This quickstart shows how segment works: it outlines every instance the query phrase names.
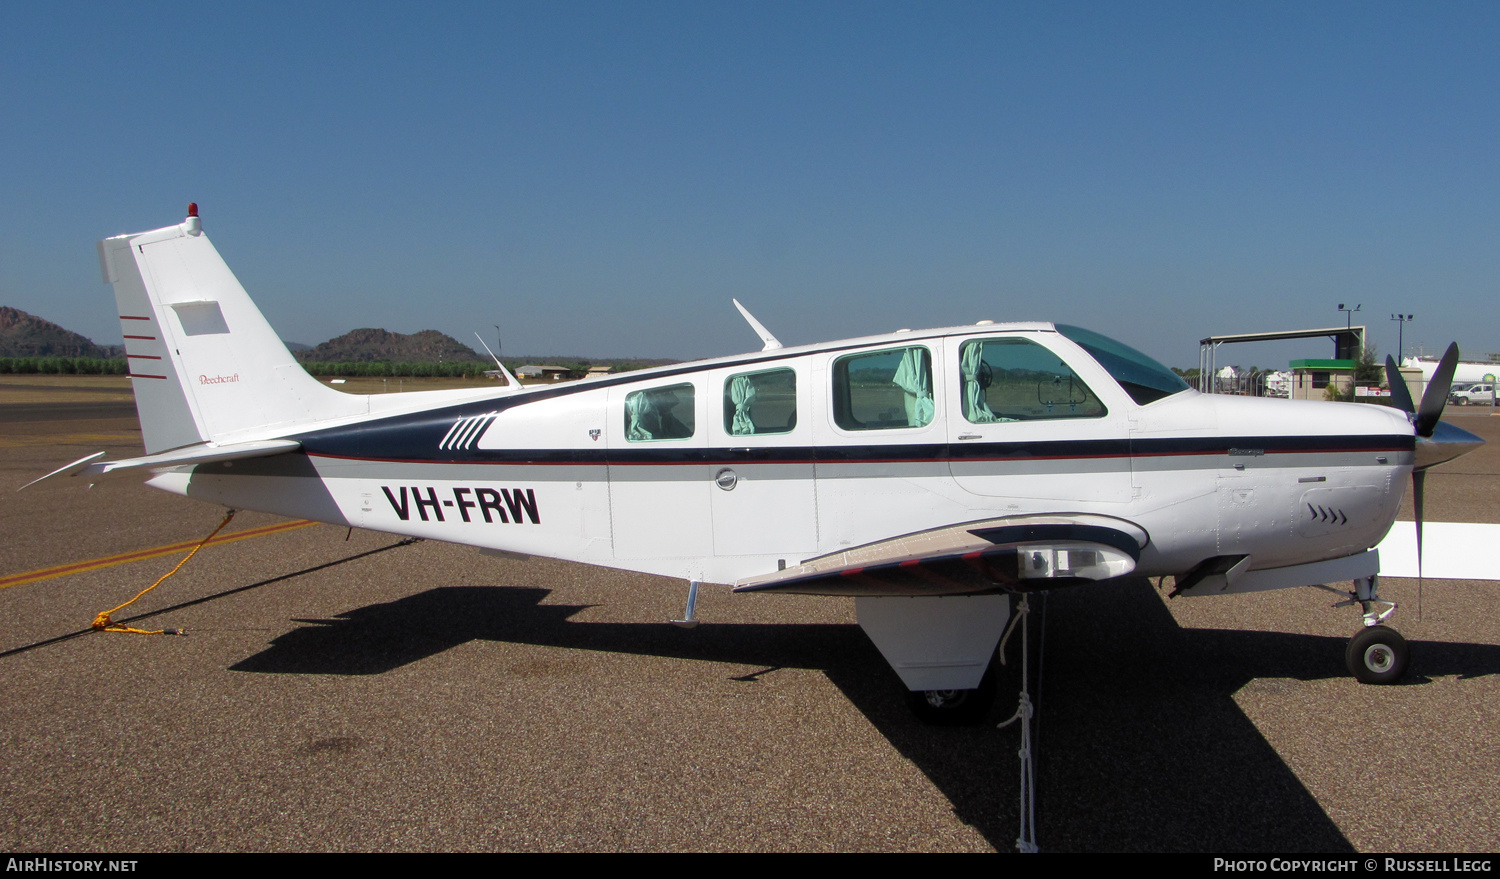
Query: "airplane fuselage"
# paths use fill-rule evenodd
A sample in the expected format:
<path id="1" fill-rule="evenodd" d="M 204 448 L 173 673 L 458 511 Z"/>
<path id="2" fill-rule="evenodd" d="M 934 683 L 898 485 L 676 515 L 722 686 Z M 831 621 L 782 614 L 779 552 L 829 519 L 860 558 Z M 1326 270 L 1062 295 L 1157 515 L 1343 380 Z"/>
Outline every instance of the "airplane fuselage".
<path id="1" fill-rule="evenodd" d="M 377 530 L 709 582 L 731 583 L 897 535 L 973 521 L 1057 513 L 1111 517 L 1132 524 L 1148 535 L 1135 574 L 1180 574 L 1208 558 L 1247 554 L 1253 571 L 1360 554 L 1380 541 L 1394 519 L 1413 460 L 1414 434 L 1404 414 L 1384 407 L 1202 395 L 1185 387 L 1140 388 L 1139 375 L 1048 324 L 986 324 L 776 350 L 533 389 L 422 411 L 277 434 L 302 443 L 298 454 L 204 465 L 156 475 L 151 484 L 203 500 Z"/>

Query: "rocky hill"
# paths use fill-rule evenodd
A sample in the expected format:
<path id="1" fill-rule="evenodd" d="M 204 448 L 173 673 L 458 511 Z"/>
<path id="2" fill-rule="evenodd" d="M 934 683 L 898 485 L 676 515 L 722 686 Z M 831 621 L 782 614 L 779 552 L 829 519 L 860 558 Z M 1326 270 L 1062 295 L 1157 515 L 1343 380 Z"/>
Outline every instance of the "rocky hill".
<path id="1" fill-rule="evenodd" d="M 383 329 L 361 328 L 322 343 L 310 349 L 296 352 L 295 356 L 300 360 L 314 362 L 389 362 L 424 363 L 482 361 L 486 359 L 453 338 L 435 330 L 426 330 L 413 334 L 394 333 Z"/>
<path id="2" fill-rule="evenodd" d="M 99 346 L 83 336 L 15 308 L 0 306 L 0 357 L 73 357 L 106 358 L 124 356 L 120 346 Z"/>
<path id="3" fill-rule="evenodd" d="M 290 342 L 285 344 L 298 360 L 311 363 L 350 363 L 373 362 L 402 363 L 491 363 L 490 359 L 440 331 L 428 330 L 408 335 L 375 328 L 361 328 L 315 346 Z M 0 357 L 11 358 L 29 357 L 124 358 L 124 348 L 118 345 L 100 346 L 83 336 L 15 308 L 0 306 Z M 568 366 L 580 375 L 591 366 L 606 365 L 621 371 L 680 362 L 669 359 L 628 358 L 594 358 L 552 355 L 519 357 L 508 354 L 504 360 L 513 367 L 528 363 Z"/>

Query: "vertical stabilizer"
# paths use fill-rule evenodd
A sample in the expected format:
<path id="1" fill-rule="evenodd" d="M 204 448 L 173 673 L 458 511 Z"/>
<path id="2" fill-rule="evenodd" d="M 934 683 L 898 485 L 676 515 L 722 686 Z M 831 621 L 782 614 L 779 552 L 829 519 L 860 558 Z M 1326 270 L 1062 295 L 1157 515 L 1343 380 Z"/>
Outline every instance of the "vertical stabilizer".
<path id="1" fill-rule="evenodd" d="M 201 230 L 195 206 L 190 206 L 190 215 L 184 223 L 149 232 L 113 237 L 98 243 L 105 280 L 113 284 L 146 452 L 151 454 L 205 441 L 224 442 L 251 438 L 319 420 L 365 413 L 369 405 L 364 397 L 343 394 L 321 385 L 297 363 Z"/>

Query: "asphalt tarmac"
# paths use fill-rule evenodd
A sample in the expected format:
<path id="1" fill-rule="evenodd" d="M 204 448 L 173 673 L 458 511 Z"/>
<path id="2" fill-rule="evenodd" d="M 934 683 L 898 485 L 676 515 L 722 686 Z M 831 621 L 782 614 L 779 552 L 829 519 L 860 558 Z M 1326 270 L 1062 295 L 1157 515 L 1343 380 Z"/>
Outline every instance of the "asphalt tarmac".
<path id="1" fill-rule="evenodd" d="M 181 552 L 0 588 L 0 849 L 12 852 L 582 850 L 835 851 L 1013 851 L 1018 827 L 1019 731 L 993 728 L 1015 709 L 1015 647 L 990 724 L 961 730 L 923 727 L 908 716 L 899 683 L 855 624 L 852 601 L 703 590 L 695 631 L 667 625 L 683 611 L 684 583 L 566 563 L 496 559 L 463 547 L 315 524 L 211 546 L 117 620 L 146 614 L 137 627 L 185 627 L 188 637 L 88 633 L 89 622 L 171 569 Z M 1345 673 L 1342 654 L 1359 615 L 1315 588 L 1230 597 L 1168 600 L 1146 581 L 1061 591 L 1036 602 L 1031 637 L 1038 690 L 1038 840 L 1043 851 L 1360 852 L 1496 851 L 1500 840 L 1500 582 L 1385 580 L 1382 592 L 1402 605 L 1390 622 L 1412 641 L 1412 667 L 1402 686 L 1363 687 Z M 16 574 L 202 538 L 221 520 L 221 510 L 148 489 L 133 479 L 13 488 L 91 452 L 141 453 L 132 409 L 107 402 L 0 405 L 0 582 Z M 1490 446 L 1429 476 L 1429 520 L 1500 522 L 1500 417 L 1450 410 L 1449 420 L 1488 438 Z M 286 520 L 243 512 L 226 531 L 244 532 Z"/>

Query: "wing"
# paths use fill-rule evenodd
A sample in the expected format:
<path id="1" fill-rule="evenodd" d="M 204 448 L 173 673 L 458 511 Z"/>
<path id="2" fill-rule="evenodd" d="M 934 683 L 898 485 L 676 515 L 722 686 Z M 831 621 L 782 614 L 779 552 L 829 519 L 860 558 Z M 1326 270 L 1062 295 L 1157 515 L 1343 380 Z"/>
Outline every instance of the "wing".
<path id="1" fill-rule="evenodd" d="M 932 596 L 1034 591 L 1115 578 L 1132 573 L 1149 538 L 1145 531 L 1130 522 L 1105 516 L 1065 514 L 989 519 L 909 534 L 822 556 L 775 573 L 739 581 L 733 591 L 866 596 Z"/>

